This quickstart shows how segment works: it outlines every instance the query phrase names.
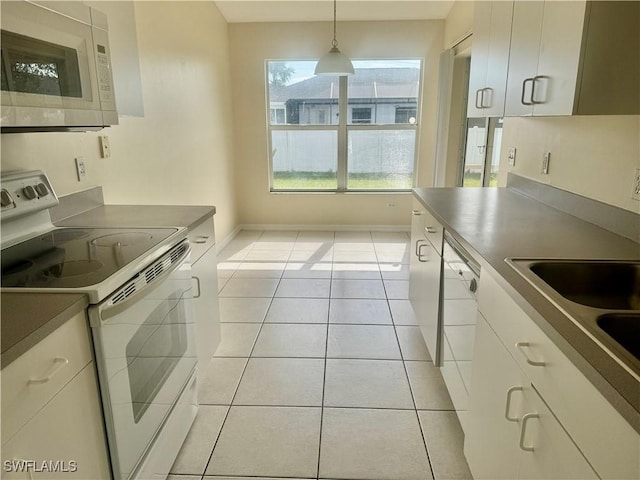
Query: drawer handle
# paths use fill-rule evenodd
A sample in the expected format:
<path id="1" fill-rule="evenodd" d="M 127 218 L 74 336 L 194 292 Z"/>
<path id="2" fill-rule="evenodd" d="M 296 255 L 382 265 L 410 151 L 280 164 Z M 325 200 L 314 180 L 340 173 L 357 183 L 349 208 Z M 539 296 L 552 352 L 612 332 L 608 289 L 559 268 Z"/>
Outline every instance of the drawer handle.
<path id="1" fill-rule="evenodd" d="M 424 260 L 423 261 L 422 252 L 422 248 L 428 245 L 426 242 L 424 243 L 423 243 L 418 246 L 418 250 L 417 254 L 419 262 L 424 263 L 428 262 L 429 261 L 428 259 Z"/>
<path id="2" fill-rule="evenodd" d="M 523 451 L 532 452 L 534 451 L 534 446 L 525 445 L 526 428 L 529 420 L 535 418 L 539 418 L 539 415 L 536 413 L 530 413 L 524 415 L 522 419 L 522 423 L 521 427 L 519 445 Z"/>
<path id="3" fill-rule="evenodd" d="M 532 365 L 533 366 L 540 366 L 540 367 L 545 365 L 545 362 L 540 360 L 532 360 L 527 354 L 525 348 L 531 347 L 529 342 L 519 342 L 515 344 L 516 348 L 518 348 L 524 357 L 528 364 Z"/>
<path id="4" fill-rule="evenodd" d="M 412 211 L 412 215 L 416 216 L 420 216 L 424 213 L 420 210 L 414 209 Z"/>
<path id="5" fill-rule="evenodd" d="M 198 244 L 202 244 L 207 243 L 208 239 L 209 241 L 209 236 L 199 236 L 195 241 L 194 239 L 194 243 Z"/>
<path id="6" fill-rule="evenodd" d="M 504 416 L 507 421 L 517 423 L 521 420 L 517 417 L 511 417 L 509 414 L 511 407 L 512 394 L 517 391 L 523 391 L 523 386 L 513 386 L 507 390 L 505 412 Z"/>
<path id="7" fill-rule="evenodd" d="M 27 384 L 40 384 L 47 383 L 67 365 L 69 364 L 69 359 L 62 357 L 57 357 L 53 359 L 54 366 L 46 376 L 39 378 L 32 378 L 28 380 Z"/>
<path id="8" fill-rule="evenodd" d="M 193 297 L 194 298 L 199 298 L 201 295 L 200 279 L 196 276 L 192 276 L 192 279 L 196 281 L 197 289 L 197 296 L 194 292 Z"/>
<path id="9" fill-rule="evenodd" d="M 438 231 L 435 227 L 431 226 L 424 227 L 427 232 L 428 233 L 433 234 L 438 232 Z"/>

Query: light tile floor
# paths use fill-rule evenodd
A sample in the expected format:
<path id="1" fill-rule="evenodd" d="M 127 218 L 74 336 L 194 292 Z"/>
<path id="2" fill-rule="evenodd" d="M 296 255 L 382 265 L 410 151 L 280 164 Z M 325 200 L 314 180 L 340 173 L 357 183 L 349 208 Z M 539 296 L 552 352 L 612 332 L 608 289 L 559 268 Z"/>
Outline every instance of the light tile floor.
<path id="1" fill-rule="evenodd" d="M 402 232 L 343 232 L 243 231 L 218 254 L 221 323 L 223 340 L 210 364 L 201 369 L 200 410 L 187 439 L 173 466 L 169 480 L 260 479 L 448 480 L 472 478 L 462 453 L 463 435 L 440 373 L 432 364 L 408 300 L 409 235 Z"/>

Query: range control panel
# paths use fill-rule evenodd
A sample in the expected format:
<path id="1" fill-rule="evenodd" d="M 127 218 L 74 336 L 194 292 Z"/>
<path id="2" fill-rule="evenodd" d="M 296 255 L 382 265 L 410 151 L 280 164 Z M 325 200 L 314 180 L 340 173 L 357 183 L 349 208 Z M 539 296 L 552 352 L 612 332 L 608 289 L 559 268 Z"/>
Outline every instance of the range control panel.
<path id="1" fill-rule="evenodd" d="M 0 218 L 3 221 L 37 211 L 48 209 L 58 204 L 58 199 L 45 173 L 41 171 L 11 171 L 9 172 L 3 172 L 0 181 Z"/>

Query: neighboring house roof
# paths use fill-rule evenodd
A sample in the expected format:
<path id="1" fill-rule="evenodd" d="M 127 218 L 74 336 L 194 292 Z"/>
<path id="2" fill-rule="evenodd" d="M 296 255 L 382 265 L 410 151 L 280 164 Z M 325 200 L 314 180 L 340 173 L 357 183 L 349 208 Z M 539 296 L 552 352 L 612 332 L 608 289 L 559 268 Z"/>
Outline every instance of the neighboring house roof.
<path id="1" fill-rule="evenodd" d="M 356 70 L 356 75 L 349 77 L 349 98 L 417 98 L 419 91 L 419 78 L 420 70 L 416 68 L 365 68 Z M 338 99 L 338 82 L 335 77 L 327 76 L 315 76 L 299 82 L 285 86 L 270 86 L 270 101 L 275 102 L 284 102 L 290 99 Z"/>

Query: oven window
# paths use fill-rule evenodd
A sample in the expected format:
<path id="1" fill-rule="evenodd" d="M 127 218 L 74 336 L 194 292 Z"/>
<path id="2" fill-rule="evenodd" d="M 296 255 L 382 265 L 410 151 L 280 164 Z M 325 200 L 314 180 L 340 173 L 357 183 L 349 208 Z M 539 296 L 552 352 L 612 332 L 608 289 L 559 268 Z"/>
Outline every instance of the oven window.
<path id="1" fill-rule="evenodd" d="M 82 88 L 77 51 L 71 48 L 54 44 L 3 30 L 1 36 L 2 79 L 1 88 L 5 91 L 49 95 L 53 96 L 82 98 Z"/>
<path id="2" fill-rule="evenodd" d="M 152 403 L 165 382 L 187 351 L 188 345 L 186 318 L 183 297 L 184 291 L 176 291 L 165 300 L 153 311 L 139 328 L 126 347 L 127 364 L 134 419 L 137 424 L 147 409 Z"/>

